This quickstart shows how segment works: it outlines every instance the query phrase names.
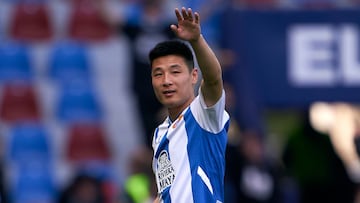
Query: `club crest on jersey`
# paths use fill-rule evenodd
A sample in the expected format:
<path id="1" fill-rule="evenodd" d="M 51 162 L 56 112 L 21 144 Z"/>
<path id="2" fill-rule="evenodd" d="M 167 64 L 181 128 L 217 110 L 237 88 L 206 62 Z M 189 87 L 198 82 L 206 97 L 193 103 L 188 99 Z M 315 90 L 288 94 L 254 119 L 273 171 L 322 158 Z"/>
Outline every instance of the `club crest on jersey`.
<path id="1" fill-rule="evenodd" d="M 175 178 L 175 172 L 170 160 L 168 153 L 166 150 L 163 150 L 160 154 L 158 160 L 158 165 L 157 176 L 158 180 L 159 188 L 161 192 L 168 187 L 171 186 Z"/>

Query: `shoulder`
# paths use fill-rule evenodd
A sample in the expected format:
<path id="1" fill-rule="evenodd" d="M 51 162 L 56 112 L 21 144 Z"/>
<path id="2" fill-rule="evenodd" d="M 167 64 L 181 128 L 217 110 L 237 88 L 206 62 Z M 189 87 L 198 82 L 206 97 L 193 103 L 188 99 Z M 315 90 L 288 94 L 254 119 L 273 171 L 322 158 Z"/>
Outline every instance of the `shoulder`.
<path id="1" fill-rule="evenodd" d="M 211 106 L 212 107 L 207 107 L 204 101 L 201 91 L 199 91 L 199 94 L 190 105 L 190 110 L 194 117 L 197 122 L 202 128 L 208 131 L 213 133 L 217 133 L 221 131 L 229 120 L 230 118 L 229 114 L 226 112 L 225 107 L 225 92 L 223 91 L 222 95 L 215 105 Z"/>

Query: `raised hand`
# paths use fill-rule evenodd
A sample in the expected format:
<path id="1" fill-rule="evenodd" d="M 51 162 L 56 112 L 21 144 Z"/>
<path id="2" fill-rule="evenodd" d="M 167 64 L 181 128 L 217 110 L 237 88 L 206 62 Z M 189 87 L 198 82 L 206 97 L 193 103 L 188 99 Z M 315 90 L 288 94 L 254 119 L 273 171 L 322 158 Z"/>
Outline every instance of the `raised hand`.
<path id="1" fill-rule="evenodd" d="M 178 21 L 178 25 L 176 25 L 172 24 L 170 27 L 177 37 L 183 40 L 189 41 L 189 42 L 193 41 L 197 41 L 199 38 L 201 33 L 200 22 L 200 17 L 198 13 L 196 11 L 194 14 L 191 8 L 185 9 L 187 8 L 182 7 L 181 11 L 177 8 L 175 9 L 175 13 Z"/>

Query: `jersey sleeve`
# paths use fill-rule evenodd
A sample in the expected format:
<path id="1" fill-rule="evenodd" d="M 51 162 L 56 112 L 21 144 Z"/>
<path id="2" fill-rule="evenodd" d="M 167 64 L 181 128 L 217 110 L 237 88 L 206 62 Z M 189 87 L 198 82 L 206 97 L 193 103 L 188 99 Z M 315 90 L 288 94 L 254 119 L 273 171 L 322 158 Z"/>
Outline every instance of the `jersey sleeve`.
<path id="1" fill-rule="evenodd" d="M 190 107 L 193 114 L 196 120 L 202 128 L 209 132 L 216 134 L 222 130 L 229 119 L 229 115 L 228 114 L 225 110 L 225 91 L 223 90 L 220 98 L 215 105 L 209 107 L 207 106 L 206 106 L 200 87 L 199 94 L 192 103 Z"/>

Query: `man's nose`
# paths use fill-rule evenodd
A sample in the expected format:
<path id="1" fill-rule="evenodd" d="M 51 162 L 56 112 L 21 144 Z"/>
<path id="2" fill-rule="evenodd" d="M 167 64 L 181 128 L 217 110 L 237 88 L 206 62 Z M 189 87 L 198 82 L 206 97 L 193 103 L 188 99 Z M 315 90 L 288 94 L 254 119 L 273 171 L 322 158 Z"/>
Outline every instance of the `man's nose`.
<path id="1" fill-rule="evenodd" d="M 170 74 L 166 73 L 165 72 L 163 79 L 163 84 L 164 86 L 168 86 L 172 84 L 172 82 Z"/>

